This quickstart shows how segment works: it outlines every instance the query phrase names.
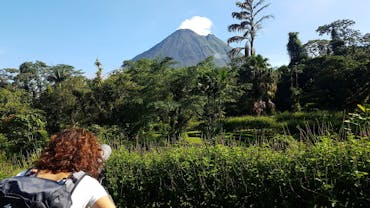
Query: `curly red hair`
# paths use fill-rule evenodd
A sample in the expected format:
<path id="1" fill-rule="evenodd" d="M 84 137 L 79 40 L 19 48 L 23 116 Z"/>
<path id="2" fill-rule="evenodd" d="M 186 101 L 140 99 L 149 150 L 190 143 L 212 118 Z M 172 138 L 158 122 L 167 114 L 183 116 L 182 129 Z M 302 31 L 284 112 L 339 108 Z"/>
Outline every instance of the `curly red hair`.
<path id="1" fill-rule="evenodd" d="M 94 178 L 98 178 L 99 172 L 103 165 L 103 162 L 100 145 L 96 136 L 93 134 L 83 129 L 77 128 L 71 128 L 73 129 L 68 129 L 51 136 L 49 145 L 46 148 L 42 153 L 39 159 L 36 163 L 36 168 L 40 170 L 45 170 L 50 171 L 55 174 L 61 172 L 73 172 L 84 171 Z"/>

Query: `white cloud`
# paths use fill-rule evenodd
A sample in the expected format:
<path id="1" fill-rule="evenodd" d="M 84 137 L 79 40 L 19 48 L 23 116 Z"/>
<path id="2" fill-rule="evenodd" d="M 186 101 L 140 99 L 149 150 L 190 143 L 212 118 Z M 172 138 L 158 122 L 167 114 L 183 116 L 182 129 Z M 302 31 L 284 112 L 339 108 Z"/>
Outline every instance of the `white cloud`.
<path id="1" fill-rule="evenodd" d="M 222 59 L 222 55 L 219 53 L 215 53 L 214 56 L 215 59 Z"/>
<path id="2" fill-rule="evenodd" d="M 211 33 L 212 22 L 209 18 L 205 17 L 198 16 L 194 16 L 190 19 L 187 19 L 181 23 L 181 24 L 178 29 L 189 29 L 200 35 L 206 36 L 207 35 Z"/>

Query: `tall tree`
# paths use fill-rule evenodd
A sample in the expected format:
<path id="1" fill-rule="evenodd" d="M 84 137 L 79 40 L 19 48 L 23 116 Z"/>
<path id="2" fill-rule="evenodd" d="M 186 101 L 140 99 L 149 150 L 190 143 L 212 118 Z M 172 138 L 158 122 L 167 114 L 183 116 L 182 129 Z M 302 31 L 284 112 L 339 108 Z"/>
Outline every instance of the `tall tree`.
<path id="1" fill-rule="evenodd" d="M 216 68 L 212 57 L 206 59 L 202 62 L 197 65 L 197 70 L 199 74 L 197 79 L 198 85 L 197 89 L 198 93 L 202 96 L 204 101 L 200 118 L 204 123 L 202 131 L 207 139 L 215 138 L 213 137 L 222 130 L 222 120 L 225 114 L 224 109 L 225 103 L 231 101 L 232 97 L 230 91 L 232 90 L 230 85 L 232 81 L 232 74 L 225 68 Z"/>
<path id="2" fill-rule="evenodd" d="M 201 114 L 202 110 L 202 96 L 196 94 L 196 90 L 198 85 L 197 80 L 199 73 L 200 73 L 197 67 L 189 67 L 185 68 L 179 68 L 168 70 L 167 75 L 169 76 L 164 80 L 165 84 L 164 86 L 165 88 L 163 92 L 167 96 L 161 96 L 165 99 L 163 99 L 156 101 L 156 108 L 161 121 L 167 128 L 161 131 L 169 136 L 167 137 L 174 139 L 178 139 L 183 132 L 186 128 L 190 120 L 191 119 Z M 166 129 L 166 133 L 162 131 Z"/>
<path id="3" fill-rule="evenodd" d="M 264 102 L 273 105 L 272 100 L 275 96 L 277 75 L 275 71 L 271 69 L 268 63 L 268 59 L 267 59 L 260 55 L 245 58 L 240 66 L 236 66 L 237 76 L 237 81 L 242 93 L 238 101 L 239 105 L 239 112 L 236 113 L 240 115 L 253 112 L 254 104 Z"/>
<path id="4" fill-rule="evenodd" d="M 47 120 L 47 126 L 48 130 L 52 132 L 56 132 L 68 127 L 79 126 L 83 126 L 91 119 L 91 115 L 86 113 L 86 111 L 83 106 L 84 102 L 84 95 L 88 94 L 90 90 L 87 84 L 86 78 L 82 76 L 76 76 L 59 83 L 52 88 L 48 88 L 40 97 L 37 107 L 45 112 Z"/>
<path id="5" fill-rule="evenodd" d="M 329 40 L 321 39 L 317 39 L 315 40 L 311 40 L 304 44 L 303 47 L 304 50 L 306 55 L 311 58 L 327 55 L 331 54 L 330 53 L 330 44 L 329 46 L 330 41 Z"/>
<path id="6" fill-rule="evenodd" d="M 75 70 L 73 66 L 63 64 L 60 64 L 50 67 L 49 73 L 47 77 L 47 79 L 48 81 L 53 83 L 56 85 L 60 85 L 60 83 L 68 79 L 82 74 L 83 73 L 79 70 Z"/>
<path id="7" fill-rule="evenodd" d="M 20 88 L 25 90 L 29 93 L 34 97 L 38 97 L 41 93 L 46 87 L 46 74 L 48 67 L 46 64 L 40 61 L 36 61 L 35 63 L 31 62 L 25 62 L 21 64 L 19 68 L 19 72 L 14 78 L 15 84 Z"/>
<path id="8" fill-rule="evenodd" d="M 287 35 L 289 35 L 289 40 L 287 46 L 288 53 L 290 57 L 290 66 L 298 64 L 302 59 L 306 56 L 301 42 L 298 37 L 298 32 L 291 32 Z"/>
<path id="9" fill-rule="evenodd" d="M 361 41 L 364 47 L 370 49 L 370 33 L 366 33 L 362 38 L 362 41 Z"/>
<path id="10" fill-rule="evenodd" d="M 359 103 L 367 102 L 370 94 L 370 83 L 369 78 L 370 68 L 369 55 L 363 57 L 341 56 L 325 56 L 312 59 L 306 62 L 299 80 L 299 84 L 303 91 L 301 98 L 301 102 L 304 107 L 308 105 L 322 109 L 337 110 L 345 109 L 350 110 Z"/>
<path id="11" fill-rule="evenodd" d="M 244 50 L 244 56 L 247 57 L 250 55 L 255 55 L 254 43 L 257 33 L 262 27 L 262 22 L 266 19 L 272 18 L 272 15 L 264 15 L 260 16 L 262 11 L 271 4 L 265 4 L 265 0 L 257 0 L 259 1 L 251 0 L 246 0 L 242 2 L 239 1 L 235 4 L 242 10 L 239 12 L 233 12 L 232 17 L 240 21 L 240 23 L 232 24 L 228 26 L 228 32 L 237 32 L 242 34 L 231 37 L 227 41 L 228 44 L 232 43 L 236 43 L 245 42 L 243 47 L 237 47 L 233 48 L 230 52 L 231 57 L 234 57 L 240 54 L 241 51 Z"/>
<path id="12" fill-rule="evenodd" d="M 347 46 L 351 46 L 358 45 L 361 41 L 361 34 L 358 30 L 354 30 L 352 27 L 355 23 L 355 21 L 348 19 L 343 19 L 341 20 L 337 20 L 331 23 L 326 25 L 320 26 L 317 28 L 316 32 L 318 32 L 320 36 L 325 34 L 330 35 L 331 39 L 329 43 L 332 51 L 335 55 L 342 55 L 344 52 L 344 48 Z"/>
<path id="13" fill-rule="evenodd" d="M 32 152 L 36 149 L 41 147 L 45 144 L 47 137 L 47 133 L 45 130 L 45 120 L 42 111 L 39 110 L 32 107 L 32 94 L 31 94 L 23 89 L 15 88 L 0 88 L 0 149 L 4 151 L 7 155 L 12 157 L 20 154 L 25 155 L 28 153 Z M 5 140 L 1 139 L 2 135 Z"/>
<path id="14" fill-rule="evenodd" d="M 298 37 L 298 32 L 290 32 L 289 35 L 289 40 L 287 46 L 287 50 L 290 57 L 289 69 L 290 75 L 290 86 L 292 105 L 292 109 L 295 111 L 300 111 L 301 109 L 299 99 L 301 93 L 301 89 L 299 87 L 298 80 L 298 76 L 301 71 L 298 66 L 301 61 L 306 57 L 302 44 Z"/>
<path id="15" fill-rule="evenodd" d="M 0 69 L 0 88 L 5 88 L 11 85 L 11 84 L 14 80 L 15 77 L 19 70 L 14 68 L 2 68 L 4 69 Z"/>

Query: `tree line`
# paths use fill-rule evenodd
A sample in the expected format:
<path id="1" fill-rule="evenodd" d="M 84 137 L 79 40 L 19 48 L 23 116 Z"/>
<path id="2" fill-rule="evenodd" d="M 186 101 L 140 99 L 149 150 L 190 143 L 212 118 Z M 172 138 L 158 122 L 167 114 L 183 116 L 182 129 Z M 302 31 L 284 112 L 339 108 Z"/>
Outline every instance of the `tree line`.
<path id="1" fill-rule="evenodd" d="M 260 54 L 256 55 L 253 45 L 254 36 L 249 36 L 261 27 L 260 22 L 271 17 L 267 15 L 257 20 L 257 25 L 249 21 L 259 12 L 248 12 L 248 7 L 261 11 L 269 5 L 259 5 L 238 4 L 247 11 L 232 14 L 242 21 L 239 25 L 241 31 L 245 30 L 245 37 L 233 38 L 228 41 L 247 41 L 245 45 L 232 51 L 232 60 L 227 67 L 216 67 L 211 57 L 192 67 L 174 68 L 175 61 L 170 58 L 159 58 L 154 60 L 124 61 L 121 68 L 115 70 L 106 77 L 102 77 L 103 66 L 97 58 L 95 63 L 97 70 L 95 78 L 91 79 L 84 76 L 82 72 L 69 65 L 61 64 L 51 66 L 41 61 L 23 63 L 17 68 L 0 68 L 0 146 L 14 152 L 22 152 L 42 146 L 49 134 L 71 126 L 116 128 L 128 140 L 137 141 L 155 134 L 168 138 L 178 139 L 191 122 L 200 122 L 204 137 L 210 139 L 222 131 L 222 120 L 226 117 L 248 115 L 268 115 L 284 111 L 353 110 L 356 104 L 368 102 L 370 93 L 370 34 L 363 35 L 353 28 L 355 22 L 351 20 L 339 20 L 317 28 L 318 36 L 329 35 L 329 39 L 311 40 L 302 45 L 297 32 L 288 33 L 287 51 L 290 57 L 290 65 L 273 68 L 269 65 L 268 60 Z M 229 27 L 230 31 L 237 30 L 238 24 Z M 246 52 L 241 55 L 242 47 Z"/>

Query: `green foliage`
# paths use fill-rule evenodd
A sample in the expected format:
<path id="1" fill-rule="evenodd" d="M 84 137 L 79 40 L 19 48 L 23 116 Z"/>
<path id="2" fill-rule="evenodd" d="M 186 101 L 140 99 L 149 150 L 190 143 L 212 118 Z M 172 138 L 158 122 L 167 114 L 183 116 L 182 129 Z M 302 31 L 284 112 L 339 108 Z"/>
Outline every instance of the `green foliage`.
<path id="1" fill-rule="evenodd" d="M 355 23 L 355 21 L 348 19 L 343 19 L 341 20 L 337 20 L 329 24 L 321 26 L 318 27 L 316 31 L 317 32 L 321 35 L 327 34 L 331 36 L 331 43 L 330 41 L 331 49 L 334 54 L 338 55 L 337 53 L 339 49 L 338 47 L 353 45 L 358 44 L 360 41 L 361 36 L 359 31 L 351 28 Z M 339 43 L 337 42 L 343 42 L 339 45 L 335 45 Z"/>
<path id="2" fill-rule="evenodd" d="M 232 92 L 231 94 L 229 90 L 232 90 L 233 80 L 233 74 L 225 68 L 216 68 L 214 64 L 212 59 L 208 59 L 201 63 L 196 67 L 199 72 L 197 83 L 197 90 L 199 94 L 203 98 L 202 111 L 200 118 L 203 121 L 202 130 L 204 134 L 207 139 L 211 139 L 222 130 L 222 124 L 221 122 L 224 117 L 224 104 L 227 102 L 233 102 Z"/>
<path id="3" fill-rule="evenodd" d="M 362 105 L 358 104 L 357 107 L 357 112 L 352 113 L 348 113 L 348 115 L 345 121 L 346 125 L 347 125 L 346 129 L 349 134 L 353 134 L 362 137 L 366 136 L 370 136 L 370 105 L 368 104 Z"/>
<path id="4" fill-rule="evenodd" d="M 269 141 L 276 135 L 290 135 L 299 140 L 314 142 L 322 135 L 341 135 L 344 126 L 343 122 L 345 118 L 344 113 L 339 112 L 317 111 L 312 112 L 300 112 L 292 113 L 286 112 L 282 113 L 278 113 L 273 116 L 262 116 L 258 117 L 252 116 L 227 117 L 222 120 L 221 125 L 223 128 L 223 132 L 217 135 L 219 136 L 227 141 L 237 140 L 242 142 L 241 145 L 259 143 L 262 141 Z M 189 136 L 196 137 L 204 137 L 200 130 L 203 124 L 200 122 L 192 122 L 187 133 Z"/>
<path id="5" fill-rule="evenodd" d="M 92 132 L 99 138 L 102 143 L 108 144 L 114 147 L 123 146 L 128 145 L 128 144 L 124 142 L 128 140 L 122 129 L 115 125 L 111 126 L 100 126 L 95 124 L 88 127 L 88 129 Z"/>
<path id="6" fill-rule="evenodd" d="M 282 123 L 278 123 L 273 117 L 263 116 L 258 117 L 248 116 L 244 116 L 242 117 L 230 117 L 226 119 L 225 120 L 223 126 L 225 131 L 229 132 L 244 129 L 277 129 L 281 130 L 283 127 Z"/>
<path id="7" fill-rule="evenodd" d="M 31 62 L 25 62 L 21 64 L 18 71 L 19 73 L 15 76 L 14 77 L 14 84 L 18 87 L 24 90 L 29 93 L 32 97 L 36 98 L 36 97 L 40 96 L 41 92 L 46 88 L 46 78 L 45 78 L 48 68 L 48 66 L 44 63 L 40 61 L 36 61 L 35 63 Z"/>
<path id="8" fill-rule="evenodd" d="M 198 81 L 198 77 L 199 73 L 196 67 L 190 67 L 183 69 L 172 69 L 169 72 L 169 76 L 167 80 L 165 80 L 165 90 L 168 91 L 167 99 L 163 101 L 157 101 L 156 104 L 159 111 L 160 109 L 159 115 L 163 124 L 167 125 L 167 129 L 161 129 L 166 131 L 162 133 L 170 138 L 174 139 L 178 139 L 180 135 L 184 132 L 189 124 L 189 122 L 192 118 L 196 117 L 202 113 L 202 109 L 203 101 L 202 95 L 196 92 L 197 88 Z"/>
<path id="9" fill-rule="evenodd" d="M 301 42 L 298 37 L 298 32 L 290 32 L 289 35 L 289 40 L 287 46 L 288 53 L 290 57 L 290 62 L 289 66 L 292 66 L 297 64 L 302 61 L 302 59 L 306 58 L 306 55 L 303 49 Z"/>
<path id="10" fill-rule="evenodd" d="M 22 89 L 12 89 L 0 88 L 0 150 L 8 156 L 26 155 L 35 151 L 43 147 L 48 137 L 48 134 L 45 129 L 46 122 L 42 112 L 31 107 L 30 100 L 30 95 L 26 93 L 26 91 Z"/>
<path id="11" fill-rule="evenodd" d="M 316 111 L 312 112 L 302 112 L 290 113 L 286 112 L 274 115 L 276 122 L 284 126 L 285 133 L 296 136 L 299 135 L 299 138 L 304 140 L 310 137 L 314 139 L 319 135 L 326 135 L 334 133 L 334 134 L 339 133 L 343 126 L 344 114 L 340 112 Z"/>
<path id="12" fill-rule="evenodd" d="M 51 132 L 56 132 L 69 127 L 80 126 L 84 126 L 88 122 L 90 118 L 90 114 L 85 111 L 85 107 L 84 103 L 86 99 L 83 98 L 85 94 L 91 90 L 87 87 L 86 78 L 80 77 L 71 77 L 68 79 L 60 82 L 52 87 L 48 88 L 37 101 L 37 107 L 44 111 L 46 116 L 47 122 L 47 129 Z"/>
<path id="13" fill-rule="evenodd" d="M 8 161 L 8 159 L 4 152 L 0 152 L 0 180 L 17 174 L 17 166 Z M 0 142 L 3 138 L 1 134 L 0 133 Z"/>
<path id="14" fill-rule="evenodd" d="M 75 70 L 73 66 L 63 64 L 59 64 L 49 68 L 48 73 L 46 79 L 53 84 L 55 85 L 53 86 L 60 86 L 61 83 L 73 77 L 74 77 L 78 76 L 82 74 L 81 71 L 77 70 Z"/>
<path id="15" fill-rule="evenodd" d="M 275 140 L 275 147 L 285 147 L 272 150 L 273 144 L 263 147 L 254 146 L 247 148 L 219 146 L 188 147 L 165 149 L 143 153 L 129 152 L 124 149 L 117 150 L 107 164 L 108 188 L 119 207 L 263 207 L 294 207 L 298 204 L 302 207 L 366 207 L 370 205 L 369 194 L 370 182 L 368 176 L 370 169 L 369 157 L 370 153 L 370 148 L 368 140 L 352 140 L 344 142 L 335 142 L 326 138 L 312 146 L 306 146 L 288 139 Z"/>
<path id="16" fill-rule="evenodd" d="M 32 107 L 30 105 L 30 100 L 31 100 L 29 95 L 26 91 L 19 89 L 14 89 L 0 88 L 0 118 L 3 118 L 10 115 L 14 114 L 23 113 L 27 112 L 32 111 Z"/>
<path id="17" fill-rule="evenodd" d="M 308 56 L 312 58 L 322 56 L 329 55 L 330 53 L 329 40 L 320 39 L 316 39 L 314 40 L 310 40 L 306 43 L 303 46 L 305 52 Z"/>
<path id="18" fill-rule="evenodd" d="M 226 118 L 223 122 L 223 127 L 225 132 L 224 139 L 228 142 L 233 142 L 237 141 L 240 142 L 239 145 L 252 145 L 260 143 L 266 141 L 272 141 L 274 136 L 283 132 L 284 123 L 277 123 L 274 117 L 261 116 L 257 117 L 249 116 L 244 116 L 242 117 L 232 117 Z"/>
<path id="19" fill-rule="evenodd" d="M 29 168 L 34 166 L 34 162 L 38 157 L 40 153 L 41 152 L 36 151 L 26 156 L 22 156 L 22 157 L 14 155 L 10 156 L 5 152 L 1 150 L 0 151 L 0 180 L 17 175 L 19 173 Z M 2 137 L 0 133 L 0 142 Z"/>
<path id="20" fill-rule="evenodd" d="M 277 78 L 278 78 L 277 73 L 269 67 L 268 60 L 261 55 L 251 56 L 247 58 L 236 60 L 235 58 L 232 64 L 233 69 L 237 74 L 236 81 L 240 95 L 237 100 L 236 105 L 236 109 L 230 109 L 232 115 L 238 115 L 255 114 L 259 115 L 274 112 L 275 106 L 271 100 L 275 97 Z M 255 109 L 255 104 L 262 101 L 267 105 L 261 108 L 258 114 Z"/>
<path id="21" fill-rule="evenodd" d="M 368 83 L 368 79 L 370 71 L 369 64 L 369 56 L 365 57 L 341 56 L 326 56 L 316 58 L 306 61 L 298 80 L 300 88 L 303 90 L 302 94 L 301 103 L 304 108 L 306 104 L 315 103 L 315 107 L 319 109 L 335 110 L 344 109 L 350 109 L 358 103 L 364 103 L 368 97 L 370 90 Z"/>
<path id="22" fill-rule="evenodd" d="M 2 119 L 0 123 L 0 131 L 3 135 L 0 144 L 1 149 L 9 155 L 27 155 L 43 148 L 48 140 L 48 134 L 45 128 L 45 122 L 42 116 L 36 112 L 32 113 L 31 112 L 27 114 L 22 114 L 10 115 Z"/>

